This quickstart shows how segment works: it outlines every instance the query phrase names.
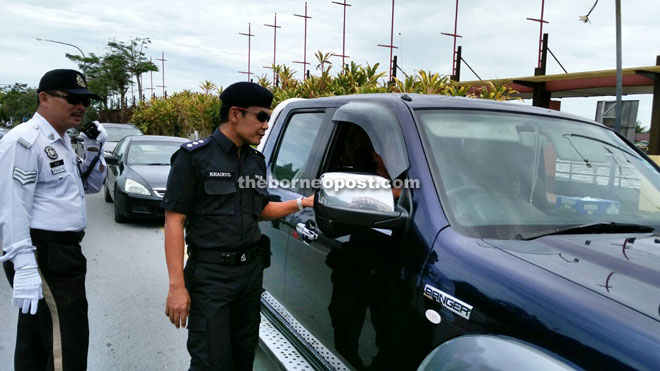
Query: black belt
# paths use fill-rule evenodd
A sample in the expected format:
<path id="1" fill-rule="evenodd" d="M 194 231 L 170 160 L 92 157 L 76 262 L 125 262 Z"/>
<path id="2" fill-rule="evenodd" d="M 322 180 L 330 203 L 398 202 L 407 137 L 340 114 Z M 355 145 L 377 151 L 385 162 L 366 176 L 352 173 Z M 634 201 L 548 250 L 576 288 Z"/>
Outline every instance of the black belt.
<path id="1" fill-rule="evenodd" d="M 63 232 L 49 231 L 37 229 L 30 229 L 31 238 L 37 240 L 49 241 L 54 242 L 71 245 L 80 243 L 85 235 L 84 231 L 74 232 L 68 232 L 70 231 Z"/>
<path id="2" fill-rule="evenodd" d="M 257 259 L 260 259 L 262 254 L 263 248 L 257 244 L 256 246 L 245 250 L 232 252 L 220 251 L 212 249 L 196 248 L 189 247 L 189 254 L 190 258 L 198 262 L 207 263 L 229 265 L 240 265 L 247 264 Z"/>

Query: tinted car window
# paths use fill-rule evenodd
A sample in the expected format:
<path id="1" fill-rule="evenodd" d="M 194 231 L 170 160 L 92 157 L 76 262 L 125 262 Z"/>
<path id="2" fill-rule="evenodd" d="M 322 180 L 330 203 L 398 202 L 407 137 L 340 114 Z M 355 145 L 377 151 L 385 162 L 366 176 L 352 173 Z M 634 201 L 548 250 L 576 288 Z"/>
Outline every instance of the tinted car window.
<path id="1" fill-rule="evenodd" d="M 129 147 L 127 157 L 127 163 L 130 165 L 169 165 L 172 154 L 178 150 L 181 144 L 182 143 L 170 142 L 133 142 L 131 146 Z"/>
<path id="2" fill-rule="evenodd" d="M 126 150 L 128 142 L 127 140 L 123 140 L 118 144 L 113 153 L 113 155 L 120 159 L 123 157 L 124 153 Z"/>
<path id="3" fill-rule="evenodd" d="M 285 181 L 281 185 L 285 187 L 286 183 L 298 178 L 302 175 L 304 168 L 312 150 L 314 140 L 322 123 L 324 113 L 314 113 L 300 113 L 292 116 L 285 131 L 275 162 L 273 170 L 273 174 L 275 178 L 281 181 Z"/>

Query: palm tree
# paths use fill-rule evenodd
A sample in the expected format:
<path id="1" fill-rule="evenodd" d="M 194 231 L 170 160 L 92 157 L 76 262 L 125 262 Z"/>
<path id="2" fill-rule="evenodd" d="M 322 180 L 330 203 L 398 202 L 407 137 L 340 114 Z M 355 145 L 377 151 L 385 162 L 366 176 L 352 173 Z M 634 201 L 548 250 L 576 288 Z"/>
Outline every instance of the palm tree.
<path id="1" fill-rule="evenodd" d="M 214 83 L 208 80 L 206 80 L 199 85 L 199 86 L 202 91 L 207 95 L 211 94 L 211 92 L 216 90 L 217 89 L 217 85 Z"/>
<path id="2" fill-rule="evenodd" d="M 319 50 L 314 54 L 317 59 L 319 63 L 316 67 L 317 70 L 321 70 L 322 73 L 326 72 L 327 74 L 331 68 L 332 63 L 329 59 L 333 56 L 333 53 L 324 53 Z M 329 65 L 327 69 L 326 70 L 325 65 L 327 64 Z"/>

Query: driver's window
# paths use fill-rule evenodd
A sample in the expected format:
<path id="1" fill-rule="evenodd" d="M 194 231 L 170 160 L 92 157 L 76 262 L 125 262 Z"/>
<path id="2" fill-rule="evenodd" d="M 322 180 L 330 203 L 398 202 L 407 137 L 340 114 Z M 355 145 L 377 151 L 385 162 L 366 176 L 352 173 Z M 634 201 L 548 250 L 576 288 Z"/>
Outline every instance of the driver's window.
<path id="1" fill-rule="evenodd" d="M 114 151 L 113 155 L 119 159 L 121 159 L 123 156 L 125 152 L 127 145 L 128 141 L 126 140 L 122 140 L 117 146 Z"/>
<path id="2" fill-rule="evenodd" d="M 295 113 L 290 119 L 284 133 L 272 170 L 273 177 L 280 182 L 280 187 L 293 189 L 302 188 L 295 183 L 303 174 L 312 152 L 314 143 L 322 123 L 325 114 L 322 112 Z"/>
<path id="3" fill-rule="evenodd" d="M 374 149 L 371 141 L 368 135 L 362 128 L 355 124 L 343 122 L 339 124 L 338 131 L 333 144 L 327 164 L 323 172 L 344 172 L 367 173 L 377 174 L 377 164 L 374 158 Z"/>

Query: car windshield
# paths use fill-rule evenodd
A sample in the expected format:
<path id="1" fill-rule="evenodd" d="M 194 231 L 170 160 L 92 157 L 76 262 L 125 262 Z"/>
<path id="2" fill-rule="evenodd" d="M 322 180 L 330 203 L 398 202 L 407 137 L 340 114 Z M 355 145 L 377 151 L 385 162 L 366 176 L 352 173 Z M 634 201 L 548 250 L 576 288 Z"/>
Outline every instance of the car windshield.
<path id="1" fill-rule="evenodd" d="M 134 127 L 129 126 L 123 127 L 118 127 L 104 126 L 105 129 L 108 135 L 107 141 L 114 142 L 118 142 L 127 136 L 134 135 L 142 135 L 143 133 L 138 129 Z"/>
<path id="2" fill-rule="evenodd" d="M 170 165 L 170 159 L 173 153 L 180 148 L 181 143 L 175 142 L 136 142 L 131 144 L 128 150 L 127 161 L 127 165 Z"/>
<path id="3" fill-rule="evenodd" d="M 449 221 L 459 233 L 480 238 L 515 239 L 549 230 L 593 223 L 621 223 L 646 225 L 656 229 L 660 224 L 660 174 L 656 168 L 610 130 L 597 125 L 562 119 L 511 113 L 475 111 L 417 110 L 417 115 L 436 186 Z"/>

